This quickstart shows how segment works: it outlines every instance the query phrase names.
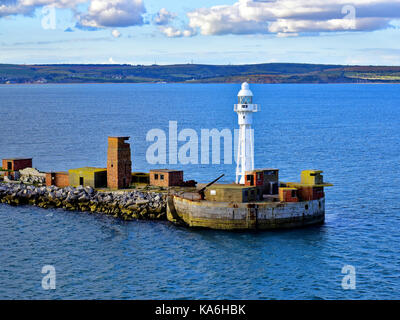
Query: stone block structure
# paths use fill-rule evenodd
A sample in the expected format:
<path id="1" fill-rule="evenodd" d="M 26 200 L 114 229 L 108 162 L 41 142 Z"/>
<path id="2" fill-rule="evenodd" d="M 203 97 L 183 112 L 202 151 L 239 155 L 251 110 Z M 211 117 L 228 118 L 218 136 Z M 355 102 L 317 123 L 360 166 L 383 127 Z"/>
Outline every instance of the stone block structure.
<path id="1" fill-rule="evenodd" d="M 125 141 L 130 139 L 128 137 L 108 137 L 107 169 L 107 181 L 109 189 L 121 189 L 130 187 L 132 176 L 132 168 L 131 155 L 130 144 Z"/>

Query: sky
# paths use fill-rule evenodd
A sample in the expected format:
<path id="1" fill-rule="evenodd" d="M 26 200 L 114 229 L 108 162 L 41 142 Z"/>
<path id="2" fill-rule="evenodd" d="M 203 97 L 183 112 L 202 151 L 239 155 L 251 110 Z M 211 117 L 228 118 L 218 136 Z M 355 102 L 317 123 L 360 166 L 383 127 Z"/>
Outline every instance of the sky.
<path id="1" fill-rule="evenodd" d="M 400 0 L 196 0 L 0 0 L 0 63 L 31 64 L 74 63 L 125 64 L 175 64 L 184 63 L 207 64 L 245 64 L 279 62 L 336 64 L 351 65 L 400 65 Z"/>

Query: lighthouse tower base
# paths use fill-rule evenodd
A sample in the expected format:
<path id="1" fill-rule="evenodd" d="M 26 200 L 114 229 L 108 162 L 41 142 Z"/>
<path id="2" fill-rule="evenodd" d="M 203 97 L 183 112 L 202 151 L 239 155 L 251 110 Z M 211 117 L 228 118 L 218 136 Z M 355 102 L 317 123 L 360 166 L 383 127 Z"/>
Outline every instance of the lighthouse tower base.
<path id="1" fill-rule="evenodd" d="M 259 106 L 253 103 L 253 93 L 249 88 L 249 84 L 246 82 L 242 84 L 241 89 L 238 94 L 238 103 L 233 107 L 238 116 L 239 133 L 237 161 L 236 176 L 236 184 L 245 184 L 245 172 L 254 170 L 254 134 L 251 127 L 253 114 L 254 113 L 259 111 Z"/>
<path id="2" fill-rule="evenodd" d="M 238 230 L 255 229 L 262 230 L 296 228 L 314 225 L 323 224 L 325 220 L 325 198 L 301 202 L 281 203 L 266 202 L 246 203 L 230 203 L 207 201 L 194 201 L 177 196 L 173 196 L 168 202 L 167 215 L 168 220 L 176 224 L 192 227 L 205 228 L 224 230 Z"/>

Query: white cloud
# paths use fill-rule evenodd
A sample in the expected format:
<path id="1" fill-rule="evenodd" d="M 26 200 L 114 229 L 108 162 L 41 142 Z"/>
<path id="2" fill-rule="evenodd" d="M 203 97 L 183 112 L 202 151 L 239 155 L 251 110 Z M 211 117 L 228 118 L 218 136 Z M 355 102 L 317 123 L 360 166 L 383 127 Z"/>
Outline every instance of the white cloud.
<path id="1" fill-rule="evenodd" d="M 14 15 L 32 15 L 36 8 L 46 6 L 53 6 L 57 8 L 75 8 L 79 4 L 84 3 L 89 1 L 87 0 L 8 0 L 0 1 L 0 17 Z"/>
<path id="2" fill-rule="evenodd" d="M 305 32 L 324 32 L 337 31 L 354 30 L 371 31 L 387 27 L 390 20 L 381 18 L 359 18 L 352 23 L 351 21 L 346 22 L 341 19 L 334 19 L 323 21 L 301 20 L 290 20 L 280 19 L 270 24 L 268 29 L 271 33 L 284 34 L 289 34 Z"/>
<path id="3" fill-rule="evenodd" d="M 0 17 L 15 15 L 32 15 L 36 8 L 47 6 L 53 6 L 57 8 L 70 8 L 77 11 L 78 4 L 89 3 L 88 11 L 77 15 L 78 23 L 77 25 L 82 28 L 86 28 L 121 27 L 125 27 L 144 24 L 143 15 L 146 11 L 143 0 L 2 0 L 0 3 Z"/>
<path id="4" fill-rule="evenodd" d="M 187 13 L 188 23 L 181 21 L 176 14 L 169 11 L 165 8 L 160 9 L 157 14 L 153 15 L 153 23 L 159 27 L 160 31 L 169 37 L 191 37 L 199 32 L 204 35 L 243 34 L 275 34 L 281 37 L 313 32 L 358 31 L 367 31 L 383 29 L 391 26 L 395 19 L 400 19 L 400 0 L 237 0 L 233 5 L 220 5 L 207 8 L 199 8 Z M 145 24 L 143 16 L 146 12 L 143 0 L 0 0 L 0 18 L 12 15 L 33 15 L 36 9 L 45 6 L 53 6 L 59 8 L 70 8 L 76 12 L 77 26 L 84 29 L 115 28 L 132 26 Z M 82 4 L 88 4 L 88 6 L 78 6 Z"/>
<path id="5" fill-rule="evenodd" d="M 118 30 L 114 29 L 112 32 L 112 36 L 115 38 L 119 38 L 121 35 L 121 34 Z"/>
<path id="6" fill-rule="evenodd" d="M 177 18 L 177 14 L 169 12 L 163 7 L 157 14 L 153 20 L 154 24 L 158 25 L 161 32 L 168 37 L 189 37 L 193 36 L 198 32 L 192 28 L 183 26 L 183 30 L 181 30 L 175 26 L 174 26 L 176 18 Z M 183 25 L 182 21 L 179 22 Z"/>
<path id="7" fill-rule="evenodd" d="M 292 33 L 288 32 L 284 33 L 279 32 L 275 35 L 278 37 L 281 38 L 296 37 L 300 35 L 297 33 Z"/>
<path id="8" fill-rule="evenodd" d="M 195 30 L 193 29 L 186 29 L 185 31 L 184 29 L 182 35 L 185 37 L 191 37 L 197 34 Z"/>
<path id="9" fill-rule="evenodd" d="M 142 14 L 143 15 L 146 11 L 142 0 L 91 0 L 89 8 L 87 13 L 79 16 L 78 15 L 79 25 L 83 27 L 95 28 L 112 27 L 125 27 L 137 25 L 141 25 L 144 23 Z"/>
<path id="10" fill-rule="evenodd" d="M 208 8 L 201 8 L 187 13 L 190 28 L 198 30 L 204 35 L 271 33 L 281 36 L 285 34 L 292 35 L 304 32 L 343 31 L 349 30 L 360 31 L 370 31 L 389 27 L 392 20 L 400 17 L 400 0 L 280 0 L 239 0 L 232 5 L 221 5 Z"/>
<path id="11" fill-rule="evenodd" d="M 156 14 L 156 15 L 154 19 L 154 23 L 158 25 L 168 25 L 177 15 L 174 13 L 169 12 L 167 9 L 163 8 Z"/>
<path id="12" fill-rule="evenodd" d="M 168 37 L 181 37 L 183 32 L 173 27 L 162 27 L 161 29 L 160 27 L 161 32 L 165 34 Z"/>
<path id="13" fill-rule="evenodd" d="M 160 27 L 158 28 L 166 37 L 170 38 L 191 37 L 197 34 L 196 30 L 187 26 L 182 26 L 182 30 L 176 27 L 176 20 L 178 20 L 178 23 L 182 25 L 185 24 L 179 19 L 177 19 L 177 13 L 169 12 L 166 8 L 162 8 L 153 19 L 154 24 L 158 25 Z"/>
<path id="14" fill-rule="evenodd" d="M 168 37 L 190 37 L 195 35 L 196 34 L 195 30 L 190 29 L 180 30 L 174 27 L 170 26 L 165 26 L 167 27 L 160 27 L 160 31 L 165 35 Z"/>

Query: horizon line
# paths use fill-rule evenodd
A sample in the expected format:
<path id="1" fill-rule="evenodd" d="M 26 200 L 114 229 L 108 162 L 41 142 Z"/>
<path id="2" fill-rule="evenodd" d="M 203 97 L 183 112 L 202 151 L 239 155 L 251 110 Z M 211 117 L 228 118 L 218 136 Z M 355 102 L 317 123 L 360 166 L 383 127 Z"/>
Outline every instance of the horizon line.
<path id="1" fill-rule="evenodd" d="M 289 65 L 310 65 L 333 66 L 337 66 L 360 67 L 400 67 L 400 65 L 390 65 L 368 64 L 345 64 L 323 63 L 317 63 L 295 62 L 269 62 L 253 63 L 223 64 L 201 63 L 177 63 L 163 64 L 155 63 L 151 64 L 147 64 L 117 63 L 40 63 L 4 63 L 0 62 L 0 66 L 3 65 L 26 66 L 52 66 L 75 65 L 84 65 L 89 66 L 93 65 L 108 66 L 143 66 L 147 67 L 156 66 L 180 66 L 184 65 L 203 66 L 238 66 L 261 65 L 278 65 L 282 64 Z"/>

